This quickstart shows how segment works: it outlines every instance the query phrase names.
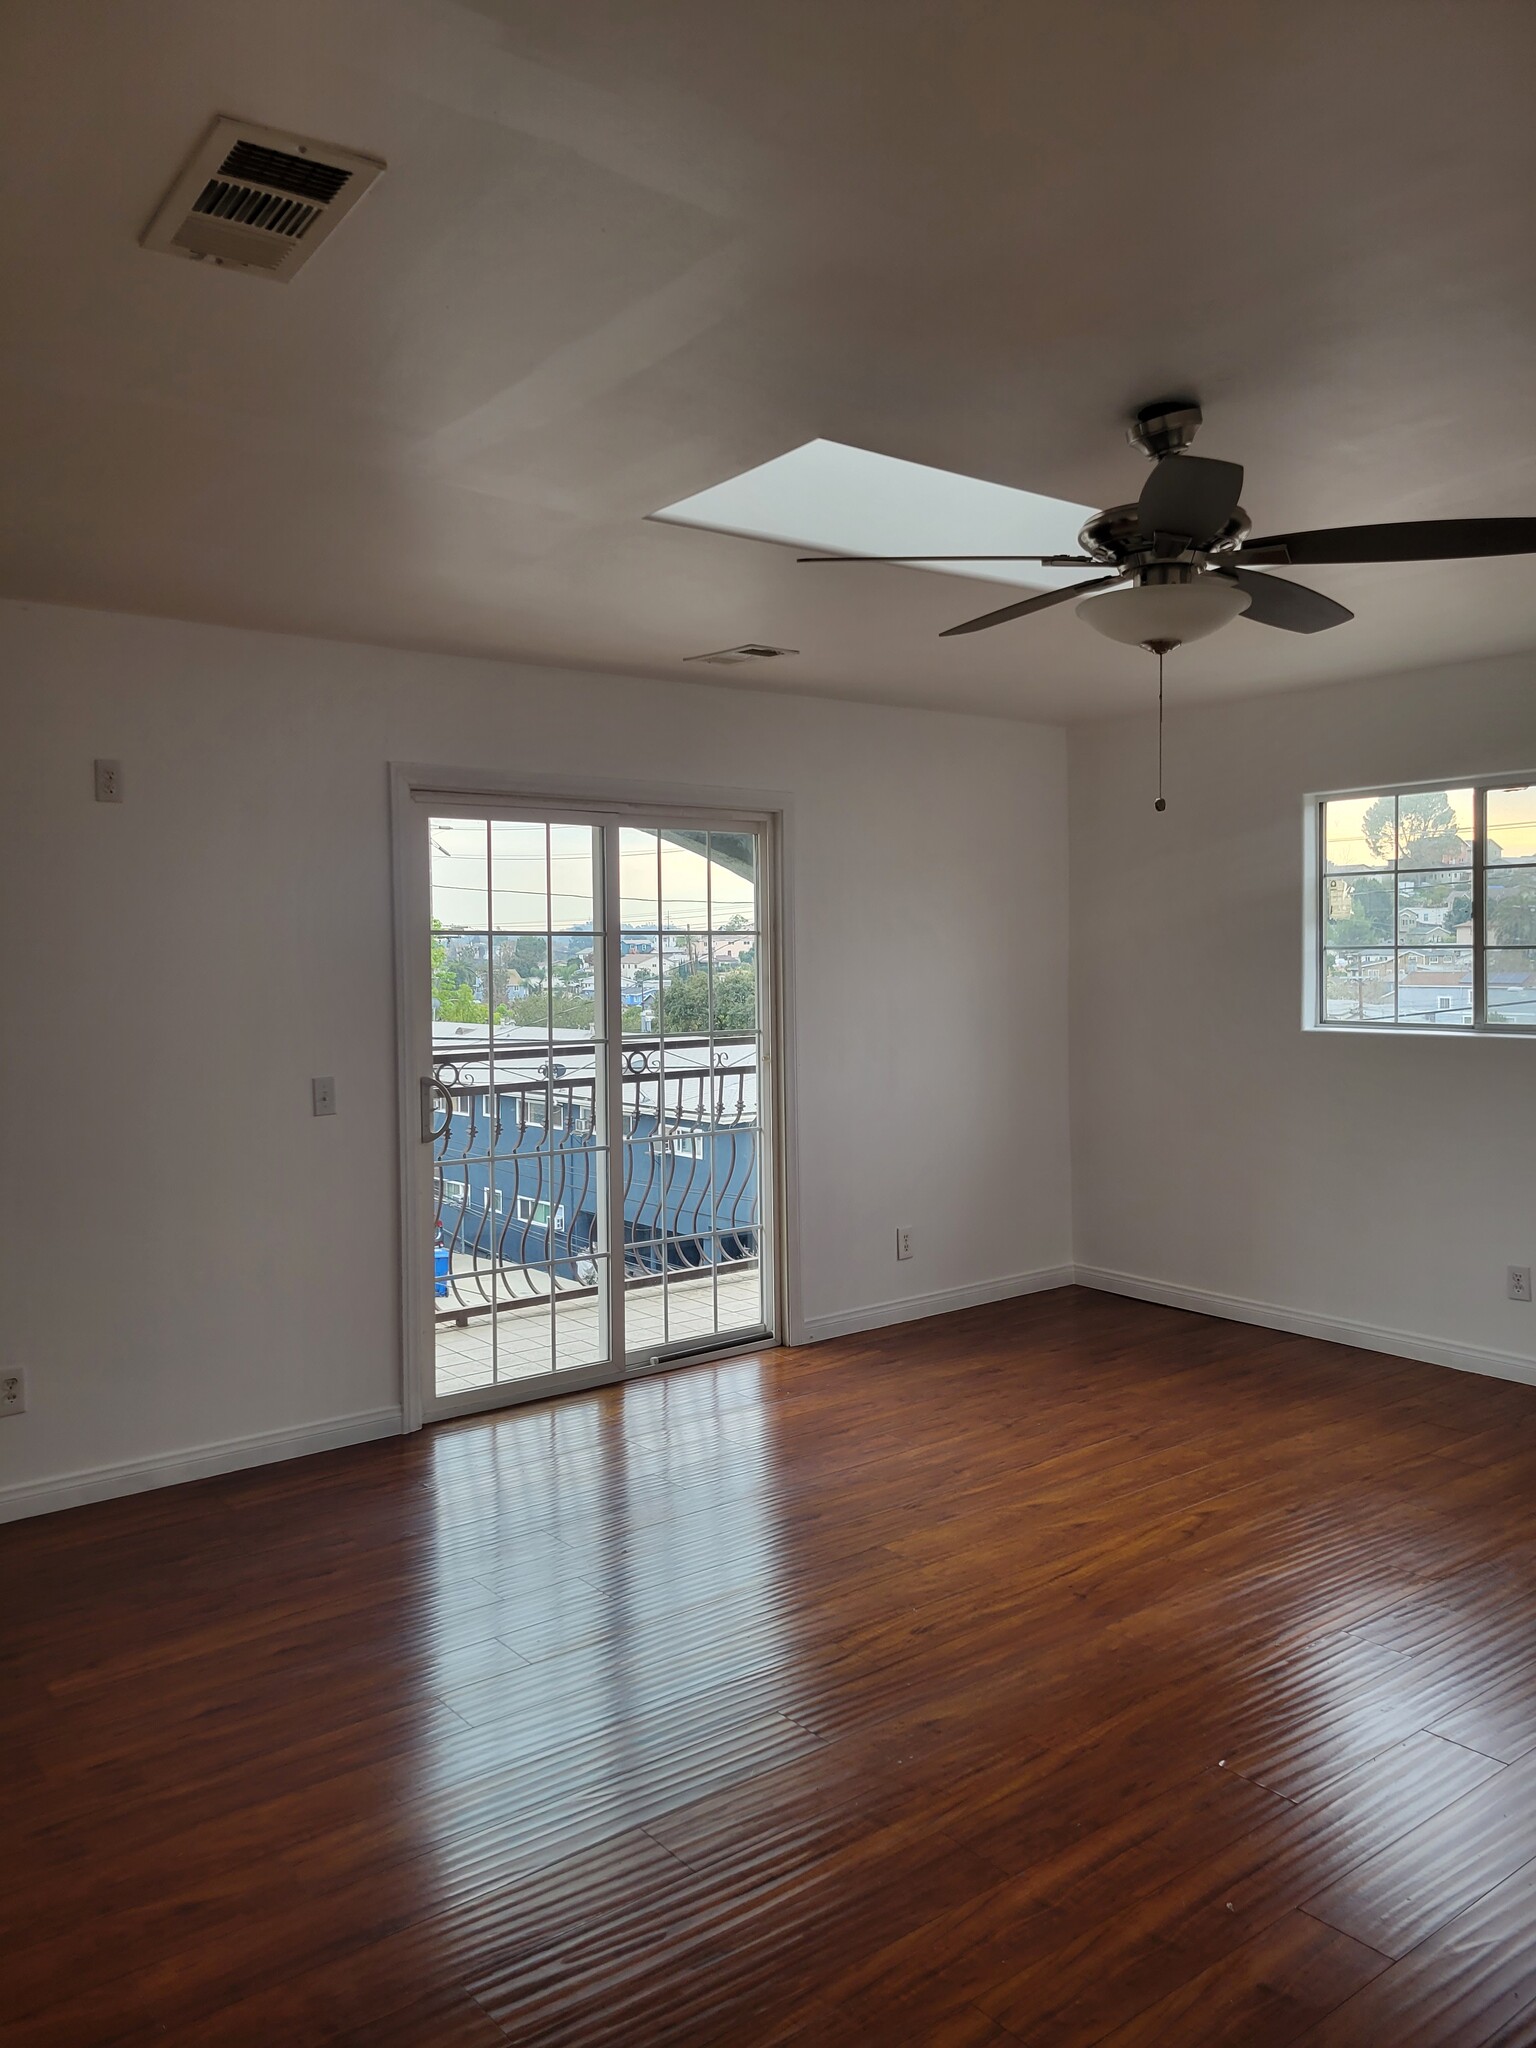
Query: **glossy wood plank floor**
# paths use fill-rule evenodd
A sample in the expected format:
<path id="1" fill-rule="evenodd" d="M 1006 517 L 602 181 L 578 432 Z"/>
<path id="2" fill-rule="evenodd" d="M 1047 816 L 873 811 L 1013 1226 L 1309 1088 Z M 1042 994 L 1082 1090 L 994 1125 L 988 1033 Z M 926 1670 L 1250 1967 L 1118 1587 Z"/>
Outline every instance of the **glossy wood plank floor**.
<path id="1" fill-rule="evenodd" d="M 493 2048 L 493 2044 L 934 2044 L 1531 2048 L 1536 2042 L 1536 1391 L 1073 1290 L 795 1353 L 776 1353 L 0 1531 L 6 1605 L 0 2038 L 8 2043 Z"/>

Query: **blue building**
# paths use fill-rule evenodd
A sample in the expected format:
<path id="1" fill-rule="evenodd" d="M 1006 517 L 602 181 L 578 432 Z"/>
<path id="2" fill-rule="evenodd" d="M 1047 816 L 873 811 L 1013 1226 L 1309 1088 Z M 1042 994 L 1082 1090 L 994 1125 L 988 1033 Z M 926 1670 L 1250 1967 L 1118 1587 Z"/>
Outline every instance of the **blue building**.
<path id="1" fill-rule="evenodd" d="M 596 1147 L 595 1056 L 589 1040 L 555 1041 L 516 1027 L 497 1027 L 493 1046 L 484 1026 L 439 1024 L 434 1027 L 434 1076 L 438 1095 L 435 1228 L 439 1295 L 477 1307 L 490 1274 L 524 1266 L 543 1268 L 562 1290 L 595 1284 L 603 1157 Z M 728 1265 L 756 1257 L 759 1219 L 758 1099 L 755 1042 L 649 1037 L 625 1037 L 620 1053 L 623 1132 L 621 1155 L 625 1272 L 631 1277 Z"/>

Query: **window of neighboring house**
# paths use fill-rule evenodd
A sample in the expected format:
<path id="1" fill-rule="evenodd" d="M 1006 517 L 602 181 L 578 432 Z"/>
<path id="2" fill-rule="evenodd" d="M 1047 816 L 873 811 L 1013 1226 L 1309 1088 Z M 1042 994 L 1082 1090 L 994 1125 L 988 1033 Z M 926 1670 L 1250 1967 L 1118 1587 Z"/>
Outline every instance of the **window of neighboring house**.
<path id="1" fill-rule="evenodd" d="M 549 1201 L 528 1196 L 517 1196 L 516 1201 L 516 1217 L 519 1222 L 530 1223 L 545 1230 L 549 1230 L 551 1213 Z M 554 1231 L 562 1235 L 565 1228 L 565 1212 L 563 1203 L 554 1207 Z"/>
<path id="2" fill-rule="evenodd" d="M 1322 1025 L 1536 1032 L 1536 782 L 1388 791 L 1326 799 L 1320 803 L 1318 1023 Z"/>
<path id="3" fill-rule="evenodd" d="M 442 1203 L 446 1205 L 463 1203 L 465 1196 L 465 1182 L 456 1179 L 444 1178 L 442 1182 Z"/>

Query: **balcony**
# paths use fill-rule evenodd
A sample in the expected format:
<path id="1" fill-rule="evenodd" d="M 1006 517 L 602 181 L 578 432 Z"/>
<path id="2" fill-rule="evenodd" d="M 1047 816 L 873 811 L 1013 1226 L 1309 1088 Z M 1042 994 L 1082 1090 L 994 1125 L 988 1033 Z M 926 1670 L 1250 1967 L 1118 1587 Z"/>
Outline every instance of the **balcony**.
<path id="1" fill-rule="evenodd" d="M 599 1282 L 607 1232 L 599 1050 L 588 1036 L 550 1038 L 506 1027 L 440 1025 L 434 1028 L 434 1296 L 437 1392 L 444 1397 L 602 1361 L 607 1351 Z M 755 1034 L 707 1037 L 625 1037 L 618 1055 L 622 1138 L 614 1154 L 620 1162 L 626 1349 L 631 1353 L 702 1345 L 764 1324 L 759 1246 L 761 1145 Z"/>

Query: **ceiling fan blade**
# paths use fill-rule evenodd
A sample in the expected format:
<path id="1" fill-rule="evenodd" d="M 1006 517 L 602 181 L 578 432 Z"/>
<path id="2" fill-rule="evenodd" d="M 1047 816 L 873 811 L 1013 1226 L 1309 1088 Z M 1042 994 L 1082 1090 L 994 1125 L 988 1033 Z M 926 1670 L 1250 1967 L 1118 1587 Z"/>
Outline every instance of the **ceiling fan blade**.
<path id="1" fill-rule="evenodd" d="M 1254 622 L 1294 632 L 1311 634 L 1345 623 L 1356 615 L 1321 593 L 1284 578 L 1250 570 L 1220 571 L 1238 584 L 1251 601 L 1243 617 Z"/>
<path id="2" fill-rule="evenodd" d="M 1261 559 L 1298 564 L 1342 564 L 1455 559 L 1536 553 L 1536 517 L 1411 521 L 1326 529 L 1257 538 L 1242 545 L 1236 557 L 1243 562 Z"/>
<path id="3" fill-rule="evenodd" d="M 800 565 L 861 562 L 890 563 L 972 562 L 1029 563 L 1058 567 L 1102 568 L 1105 564 L 1092 558 L 1067 555 L 962 555 L 917 554 L 913 555 L 820 555 L 795 558 Z"/>
<path id="4" fill-rule="evenodd" d="M 945 630 L 940 637 L 952 637 L 977 632 L 1050 607 L 1096 590 L 1102 590 L 1126 580 L 1123 576 L 1115 575 L 1095 579 L 1059 590 L 1047 592 L 1004 607 Z"/>
<path id="5" fill-rule="evenodd" d="M 1244 476 L 1242 465 L 1183 454 L 1164 456 L 1156 465 L 1141 494 L 1138 505 L 1140 527 L 1143 535 L 1168 534 L 1196 542 L 1210 541 L 1220 534 L 1237 508 Z"/>

